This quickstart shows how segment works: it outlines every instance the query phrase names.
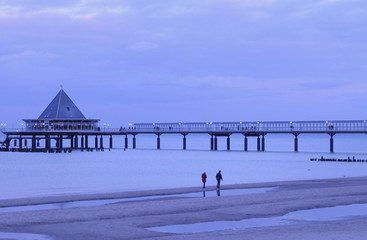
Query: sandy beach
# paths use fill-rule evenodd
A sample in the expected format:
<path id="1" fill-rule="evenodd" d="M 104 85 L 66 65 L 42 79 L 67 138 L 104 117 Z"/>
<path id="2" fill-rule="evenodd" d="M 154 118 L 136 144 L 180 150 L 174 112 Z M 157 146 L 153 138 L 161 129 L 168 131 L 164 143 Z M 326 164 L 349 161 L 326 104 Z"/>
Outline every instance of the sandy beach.
<path id="1" fill-rule="evenodd" d="M 179 234 L 150 231 L 145 228 L 177 224 L 186 224 L 204 222 L 261 218 L 280 216 L 292 211 L 352 204 L 367 203 L 367 177 L 350 178 L 277 182 L 231 185 L 223 185 L 222 190 L 229 189 L 277 187 L 270 192 L 232 196 L 187 198 L 170 197 L 158 199 L 125 202 L 89 207 L 82 207 L 48 210 L 40 210 L 4 213 L 0 213 L 0 232 L 34 233 L 46 235 L 56 240 L 115 239 L 260 239 L 354 239 L 364 239 L 367 235 L 367 216 L 357 216 L 353 219 L 321 222 L 311 222 L 286 226 L 263 227 L 241 230 L 213 231 L 201 233 Z M 0 207 L 17 206 L 94 199 L 120 198 L 174 194 L 192 192 L 201 192 L 203 188 L 181 188 L 179 189 L 170 189 L 116 193 L 74 195 L 66 196 L 57 196 L 23 199 L 0 200 Z M 209 186 L 206 191 L 213 190 L 215 187 Z"/>

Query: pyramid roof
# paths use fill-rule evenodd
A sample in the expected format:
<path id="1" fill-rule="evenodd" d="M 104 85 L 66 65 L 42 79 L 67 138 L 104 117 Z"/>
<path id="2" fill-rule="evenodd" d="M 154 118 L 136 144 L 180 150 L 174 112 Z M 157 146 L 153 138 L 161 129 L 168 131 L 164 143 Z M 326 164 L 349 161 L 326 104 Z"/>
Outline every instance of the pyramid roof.
<path id="1" fill-rule="evenodd" d="M 55 119 L 66 120 L 70 119 L 71 120 L 83 120 L 87 118 L 81 113 L 81 112 L 78 108 L 65 92 L 62 88 L 59 92 L 39 117 L 38 119 Z"/>

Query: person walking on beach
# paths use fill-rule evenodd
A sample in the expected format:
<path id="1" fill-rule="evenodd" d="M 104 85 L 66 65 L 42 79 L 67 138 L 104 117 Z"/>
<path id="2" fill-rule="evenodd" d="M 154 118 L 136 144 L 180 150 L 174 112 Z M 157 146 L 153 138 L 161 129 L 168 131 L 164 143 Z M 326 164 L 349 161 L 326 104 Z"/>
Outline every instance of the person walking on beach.
<path id="1" fill-rule="evenodd" d="M 203 185 L 203 188 L 205 188 L 206 181 L 207 177 L 206 172 L 203 172 L 201 176 Z"/>
<path id="2" fill-rule="evenodd" d="M 219 171 L 216 175 L 217 184 L 217 188 L 220 188 L 220 182 L 224 179 L 222 177 L 221 170 L 219 170 Z"/>

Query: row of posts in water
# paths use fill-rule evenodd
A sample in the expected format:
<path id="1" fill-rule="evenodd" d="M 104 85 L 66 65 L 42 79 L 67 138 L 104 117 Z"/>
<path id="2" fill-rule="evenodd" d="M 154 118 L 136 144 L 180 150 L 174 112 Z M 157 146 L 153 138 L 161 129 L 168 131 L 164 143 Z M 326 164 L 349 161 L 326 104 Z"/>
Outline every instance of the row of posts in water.
<path id="1" fill-rule="evenodd" d="M 331 162 L 367 162 L 367 160 L 363 159 L 356 159 L 354 155 L 352 158 L 349 155 L 346 159 L 334 158 L 324 158 L 322 155 L 321 158 L 311 158 L 310 161 L 314 161 Z"/>

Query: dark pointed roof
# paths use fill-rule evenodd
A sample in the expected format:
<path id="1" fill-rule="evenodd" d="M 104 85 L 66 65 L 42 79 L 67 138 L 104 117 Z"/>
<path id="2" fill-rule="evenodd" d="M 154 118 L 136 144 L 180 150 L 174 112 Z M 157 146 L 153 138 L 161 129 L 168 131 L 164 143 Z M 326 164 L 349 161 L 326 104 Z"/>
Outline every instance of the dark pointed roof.
<path id="1" fill-rule="evenodd" d="M 76 120 L 78 119 L 82 120 L 86 119 L 86 118 L 65 92 L 64 92 L 62 88 L 59 92 L 39 117 L 38 119 L 61 119 L 65 120 L 70 119 Z"/>

